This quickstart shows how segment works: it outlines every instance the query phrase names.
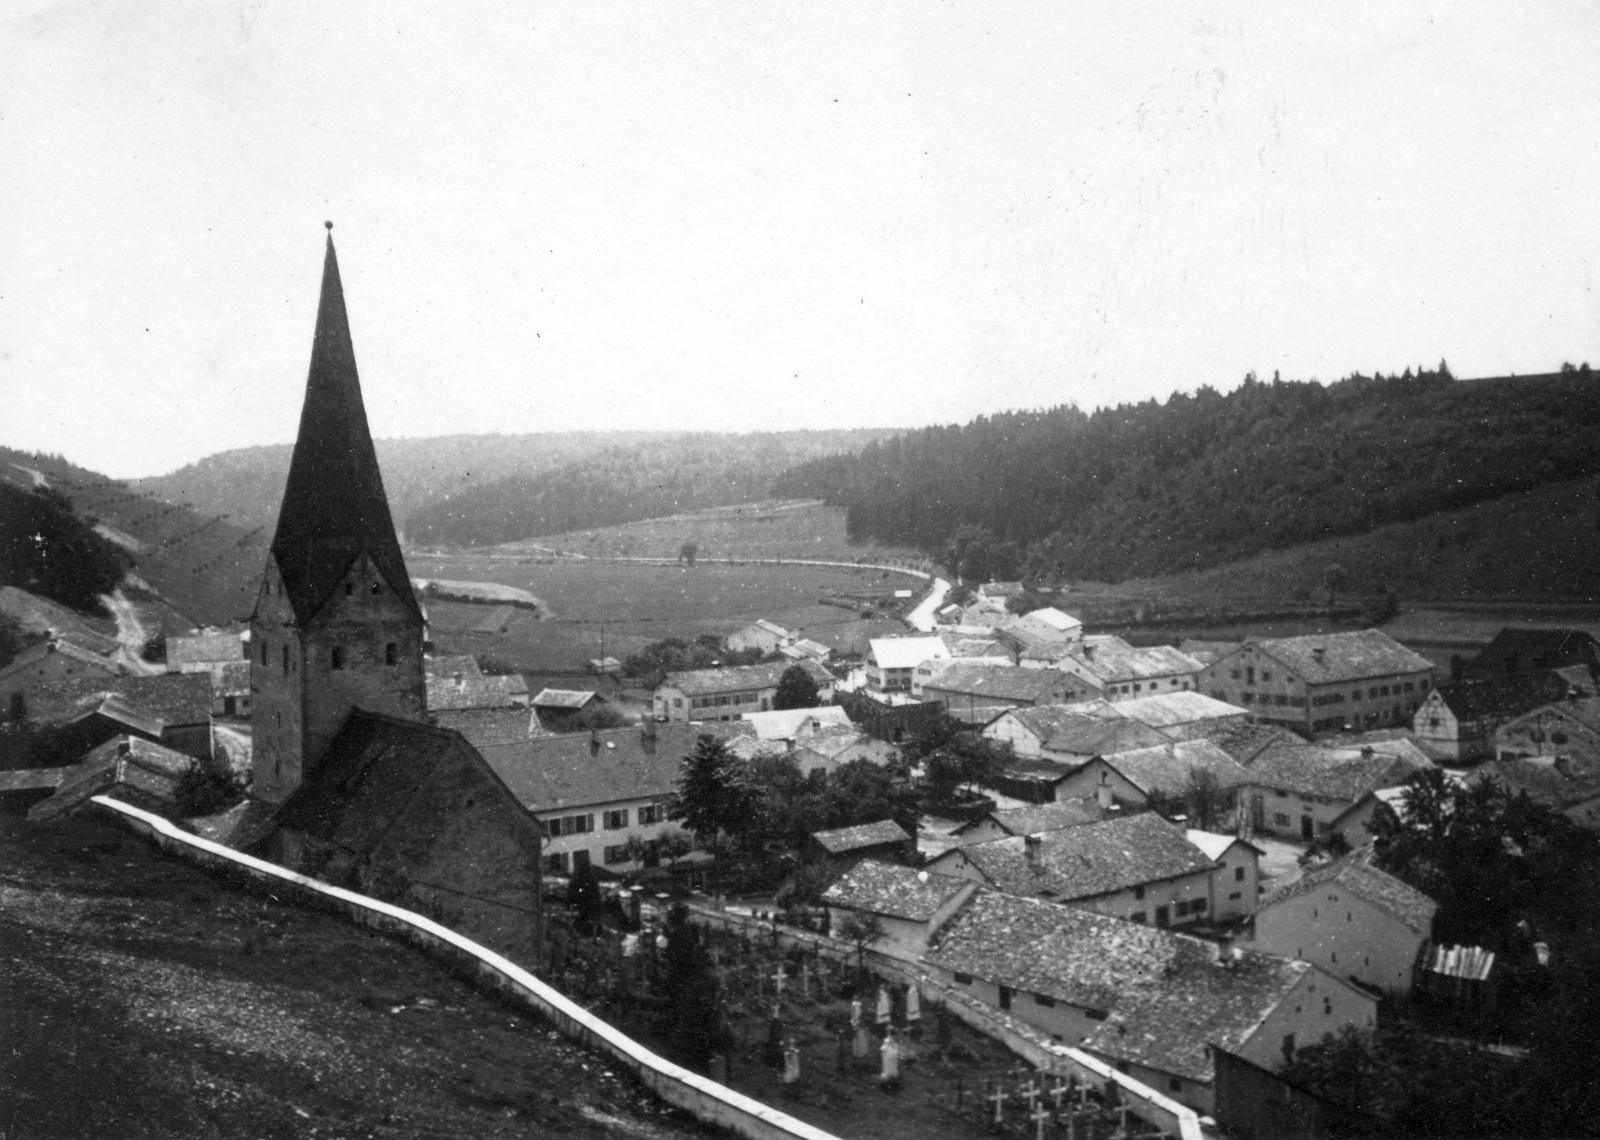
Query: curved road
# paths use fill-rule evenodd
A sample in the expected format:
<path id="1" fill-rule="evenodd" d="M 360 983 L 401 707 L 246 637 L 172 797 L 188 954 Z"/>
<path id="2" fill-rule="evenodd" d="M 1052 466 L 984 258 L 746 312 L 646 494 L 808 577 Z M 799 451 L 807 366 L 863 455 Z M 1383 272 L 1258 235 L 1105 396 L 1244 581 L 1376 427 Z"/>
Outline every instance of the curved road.
<path id="1" fill-rule="evenodd" d="M 908 624 L 918 631 L 928 633 L 935 629 L 935 614 L 942 607 L 944 599 L 951 587 L 951 583 L 941 578 L 935 578 L 930 592 L 907 617 Z"/>

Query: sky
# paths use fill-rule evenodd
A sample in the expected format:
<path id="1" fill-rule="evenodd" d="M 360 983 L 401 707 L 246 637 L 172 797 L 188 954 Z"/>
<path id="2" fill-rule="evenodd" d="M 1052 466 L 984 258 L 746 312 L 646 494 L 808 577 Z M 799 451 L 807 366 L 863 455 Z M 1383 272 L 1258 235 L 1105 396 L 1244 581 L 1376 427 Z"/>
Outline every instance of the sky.
<path id="1" fill-rule="evenodd" d="M 377 437 L 609 428 L 715 430 L 914 426 L 1071 402 L 1087 409 L 1261 378 L 1323 379 L 1448 362 L 1456 376 L 1541 372 L 1599 357 L 1600 8 L 1566 3 L 1337 5 L 809 0 L 805 3 L 344 3 L 11 1 L 0 22 L 0 444 L 55 453 L 118 478 L 157 474 L 225 449 L 293 440 L 309 356 L 327 219 L 334 230 L 370 423 Z"/>

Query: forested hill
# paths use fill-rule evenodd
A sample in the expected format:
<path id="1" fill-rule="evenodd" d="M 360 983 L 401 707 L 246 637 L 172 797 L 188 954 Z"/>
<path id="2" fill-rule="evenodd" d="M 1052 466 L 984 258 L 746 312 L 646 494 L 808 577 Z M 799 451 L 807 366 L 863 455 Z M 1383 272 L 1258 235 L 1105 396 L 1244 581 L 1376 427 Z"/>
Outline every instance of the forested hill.
<path id="1" fill-rule="evenodd" d="M 792 466 L 812 458 L 869 444 L 889 434 L 884 429 L 741 434 L 693 433 L 653 438 L 605 449 L 546 470 L 515 475 L 433 500 L 412 511 L 403 523 L 409 542 L 423 545 L 488 545 L 764 499 L 775 478 Z"/>
<path id="2" fill-rule="evenodd" d="M 1023 567 L 1048 575 L 1114 581 L 1224 564 L 1269 550 L 1349 535 L 1600 470 L 1600 378 L 1585 369 L 1537 376 L 1458 381 L 1441 371 L 1387 378 L 1355 376 L 1333 384 L 1250 380 L 1226 396 L 1211 390 L 1086 414 L 1072 407 L 983 417 L 969 424 L 906 432 L 848 455 L 822 459 L 788 471 L 773 487 L 775 497 L 819 497 L 847 509 L 851 538 L 915 544 L 974 576 L 1011 577 Z"/>

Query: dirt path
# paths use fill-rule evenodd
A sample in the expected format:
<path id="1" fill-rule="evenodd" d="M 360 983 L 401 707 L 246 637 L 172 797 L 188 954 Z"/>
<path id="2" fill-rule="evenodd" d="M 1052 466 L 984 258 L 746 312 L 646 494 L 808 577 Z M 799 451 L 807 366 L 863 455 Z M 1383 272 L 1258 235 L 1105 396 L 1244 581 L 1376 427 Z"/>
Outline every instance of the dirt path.
<path id="1" fill-rule="evenodd" d="M 497 1003 L 418 951 L 337 920 L 240 892 L 189 866 L 166 859 L 112 823 L 81 819 L 48 828 L 0 814 L 0 1137 L 39 1140 L 207 1138 L 414 1137 L 473 1140 L 536 1136 L 677 1139 L 711 1134 L 650 1096 L 601 1058 L 558 1038 L 542 1021 Z"/>
<path id="2" fill-rule="evenodd" d="M 144 645 L 151 635 L 139 617 L 136 606 L 125 597 L 120 587 L 112 593 L 100 595 L 101 600 L 117 622 L 117 637 L 124 651 L 120 661 L 132 672 L 143 675 L 151 675 L 165 671 L 163 666 L 146 662 L 142 656 Z"/>

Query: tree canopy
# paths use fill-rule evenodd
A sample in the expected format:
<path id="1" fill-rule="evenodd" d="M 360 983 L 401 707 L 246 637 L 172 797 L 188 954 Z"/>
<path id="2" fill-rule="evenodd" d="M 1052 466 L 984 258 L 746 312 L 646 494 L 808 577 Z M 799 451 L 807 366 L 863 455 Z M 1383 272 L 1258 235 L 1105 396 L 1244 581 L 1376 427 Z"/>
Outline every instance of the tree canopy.
<path id="1" fill-rule="evenodd" d="M 816 683 L 804 668 L 797 664 L 786 669 L 780 677 L 773 700 L 773 709 L 780 710 L 815 708 L 820 704 L 820 696 Z"/>
<path id="2" fill-rule="evenodd" d="M 758 799 L 745 764 L 740 758 L 730 753 L 722 739 L 703 733 L 697 739 L 694 751 L 683 762 L 678 783 L 678 799 L 673 818 L 681 819 L 691 832 L 715 848 L 719 834 L 738 836 L 749 827 Z"/>
<path id="3" fill-rule="evenodd" d="M 108 541 L 93 529 L 93 521 L 78 518 L 69 499 L 46 486 L 27 490 L 0 482 L 0 585 L 12 585 L 84 612 L 100 612 L 99 595 L 115 590 L 134 561 L 122 548 Z"/>

